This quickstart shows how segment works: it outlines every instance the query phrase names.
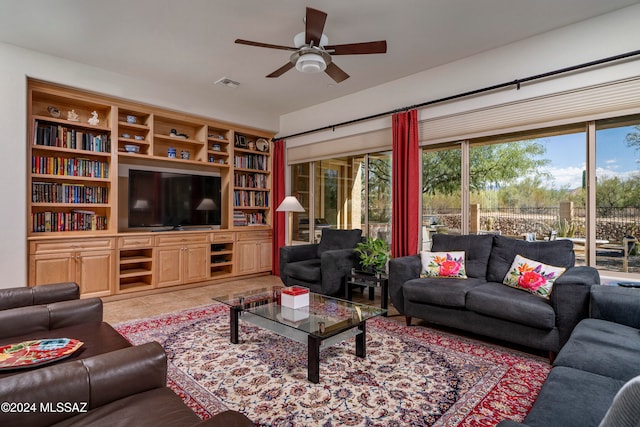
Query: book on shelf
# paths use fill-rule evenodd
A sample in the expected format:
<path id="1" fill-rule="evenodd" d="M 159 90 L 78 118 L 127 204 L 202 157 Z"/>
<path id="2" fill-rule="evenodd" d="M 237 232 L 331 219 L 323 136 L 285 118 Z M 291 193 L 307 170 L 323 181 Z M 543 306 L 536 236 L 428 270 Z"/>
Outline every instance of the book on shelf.
<path id="1" fill-rule="evenodd" d="M 81 158 L 54 157 L 48 156 L 32 156 L 32 173 L 53 175 L 86 177 L 97 178 L 109 178 L 109 163 L 89 159 Z"/>
<path id="2" fill-rule="evenodd" d="M 36 212 L 31 214 L 32 222 L 32 232 L 50 232 L 73 231 L 87 231 L 106 230 L 108 224 L 106 216 L 98 215 L 93 211 L 79 210 L 75 210 L 68 212 Z"/>
<path id="3" fill-rule="evenodd" d="M 37 203 L 97 203 L 104 204 L 108 203 L 108 191 L 106 187 L 80 184 L 74 184 L 51 182 L 32 182 L 32 202 Z"/>
<path id="4" fill-rule="evenodd" d="M 252 169 L 257 170 L 266 171 L 268 165 L 267 156 L 260 154 L 244 154 L 240 155 L 234 155 L 234 167 L 245 169 Z"/>
<path id="5" fill-rule="evenodd" d="M 247 224 L 247 218 L 244 212 L 240 211 L 234 211 L 233 216 L 233 225 L 236 226 L 246 226 Z"/>
<path id="6" fill-rule="evenodd" d="M 37 120 L 35 123 L 34 138 L 34 145 L 57 147 L 71 149 L 81 149 L 87 151 L 102 152 L 107 153 L 111 151 L 111 142 L 108 134 L 104 133 L 101 134 L 92 132 L 87 132 L 58 124 L 43 122 Z"/>

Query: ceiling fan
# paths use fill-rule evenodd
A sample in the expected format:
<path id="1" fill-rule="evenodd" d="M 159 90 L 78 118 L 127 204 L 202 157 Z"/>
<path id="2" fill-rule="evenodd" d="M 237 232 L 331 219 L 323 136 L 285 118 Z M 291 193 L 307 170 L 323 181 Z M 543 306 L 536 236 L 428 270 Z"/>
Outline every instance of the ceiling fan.
<path id="1" fill-rule="evenodd" d="M 235 43 L 253 46 L 276 49 L 294 51 L 288 63 L 265 77 L 272 78 L 278 77 L 293 68 L 306 73 L 315 73 L 325 71 L 337 84 L 350 77 L 332 61 L 332 55 L 349 55 L 386 53 L 386 40 L 369 42 L 334 45 L 328 45 L 328 38 L 323 32 L 327 16 L 325 12 L 306 7 L 305 31 L 294 36 L 294 47 L 277 45 L 240 39 L 236 39 Z"/>

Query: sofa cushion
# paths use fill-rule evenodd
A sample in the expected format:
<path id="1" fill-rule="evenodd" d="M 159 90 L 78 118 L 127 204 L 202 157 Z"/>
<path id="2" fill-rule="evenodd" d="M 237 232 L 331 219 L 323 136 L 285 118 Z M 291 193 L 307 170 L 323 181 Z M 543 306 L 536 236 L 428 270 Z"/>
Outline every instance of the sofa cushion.
<path id="1" fill-rule="evenodd" d="M 500 283 L 489 282 L 469 290 L 466 296 L 466 308 L 477 313 L 541 329 L 550 330 L 555 327 L 555 313 L 552 306 L 546 300 L 510 287 L 505 286 Z"/>
<path id="2" fill-rule="evenodd" d="M 556 367 L 551 370 L 531 410 L 525 419 L 526 426 L 534 427 L 565 426 L 597 426 L 606 413 L 617 391 L 623 386 L 624 382 L 610 378 L 566 367 Z"/>
<path id="3" fill-rule="evenodd" d="M 627 381 L 636 376 L 640 375 L 640 333 L 638 329 L 616 323 L 598 319 L 584 319 L 574 329 L 570 339 L 561 350 L 554 362 L 554 366 L 566 366 L 614 378 L 623 381 Z"/>
<path id="4" fill-rule="evenodd" d="M 575 255 L 573 251 L 573 243 L 569 240 L 558 240 L 546 242 L 529 242 L 496 235 L 494 238 L 494 245 L 491 251 L 488 264 L 487 277 L 487 281 L 492 282 L 502 282 L 515 258 L 518 254 L 524 257 L 547 264 L 567 268 L 573 267 L 575 260 Z"/>
<path id="5" fill-rule="evenodd" d="M 467 278 L 465 267 L 465 252 L 463 251 L 440 252 L 422 251 L 420 254 L 422 267 L 420 277 L 435 277 L 458 278 Z"/>
<path id="6" fill-rule="evenodd" d="M 549 300 L 554 281 L 567 269 L 560 267 L 552 266 L 542 263 L 517 255 L 514 260 L 508 272 L 505 276 L 502 283 L 508 286 L 525 291 Z"/>
<path id="7" fill-rule="evenodd" d="M 317 253 L 319 259 L 322 253 L 328 250 L 342 249 L 355 248 L 362 238 L 362 231 L 359 229 L 348 230 L 324 228 L 322 230 L 322 234 L 320 242 L 318 246 Z"/>
<path id="8" fill-rule="evenodd" d="M 286 272 L 289 277 L 301 279 L 305 280 L 307 282 L 321 282 L 321 258 L 315 258 L 313 259 L 300 261 L 287 264 L 286 268 Z"/>
<path id="9" fill-rule="evenodd" d="M 403 286 L 403 292 L 405 300 L 425 304 L 449 307 L 464 308 L 466 299 L 467 292 L 472 289 L 485 283 L 484 279 L 474 278 L 464 279 L 442 278 L 425 278 L 423 279 L 415 279 L 405 282 Z"/>
<path id="10" fill-rule="evenodd" d="M 169 387 L 162 387 L 129 396 L 96 408 L 53 425 L 56 426 L 79 425 L 145 426 L 182 426 L 195 425 L 201 420 Z"/>
<path id="11" fill-rule="evenodd" d="M 431 250 L 434 252 L 453 251 L 465 251 L 465 265 L 467 276 L 471 278 L 485 278 L 487 273 L 487 266 L 492 249 L 494 235 L 458 235 L 434 234 L 432 238 L 432 246 Z"/>

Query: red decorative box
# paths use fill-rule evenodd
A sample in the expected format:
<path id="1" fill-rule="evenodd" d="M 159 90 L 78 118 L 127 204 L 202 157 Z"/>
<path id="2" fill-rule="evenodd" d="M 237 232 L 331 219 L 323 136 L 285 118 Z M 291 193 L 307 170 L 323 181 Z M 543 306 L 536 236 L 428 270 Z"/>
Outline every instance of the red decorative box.
<path id="1" fill-rule="evenodd" d="M 287 307 L 295 309 L 297 308 L 304 307 L 309 305 L 309 289 L 304 287 L 298 286 L 284 287 L 281 292 L 281 304 L 283 307 Z"/>

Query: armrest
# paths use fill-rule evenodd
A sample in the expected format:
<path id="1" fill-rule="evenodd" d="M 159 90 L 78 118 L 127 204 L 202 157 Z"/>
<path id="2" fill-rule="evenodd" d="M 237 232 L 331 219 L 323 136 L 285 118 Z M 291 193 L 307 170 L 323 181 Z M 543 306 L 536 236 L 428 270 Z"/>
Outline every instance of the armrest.
<path id="1" fill-rule="evenodd" d="M 167 370 L 166 352 L 158 342 L 151 342 L 142 345 L 130 347 L 123 349 L 80 360 L 87 372 L 90 382 L 90 407 L 93 408 L 101 406 L 128 396 L 166 386 Z"/>
<path id="2" fill-rule="evenodd" d="M 328 295 L 333 295 L 339 292 L 345 277 L 350 273 L 351 269 L 357 265 L 358 261 L 358 257 L 353 248 L 329 250 L 323 252 L 320 259 L 321 261 L 322 287 L 324 293 Z"/>
<path id="3" fill-rule="evenodd" d="M 285 272 L 285 267 L 288 263 L 306 260 L 309 259 L 317 258 L 317 252 L 318 244 L 304 244 L 306 245 L 284 246 L 280 247 L 279 273 L 281 278 L 286 285 L 288 278 Z"/>
<path id="4" fill-rule="evenodd" d="M 591 288 L 590 313 L 590 317 L 614 322 L 636 328 L 640 328 L 640 289 L 618 287 L 616 286 L 602 286 L 598 285 Z"/>
<path id="5" fill-rule="evenodd" d="M 91 299 L 65 301 L 44 305 L 29 306 L 0 311 L 0 338 L 4 338 L 74 325 L 89 322 L 102 322 L 103 312 L 102 301 L 98 298 L 89 298 Z"/>
<path id="6" fill-rule="evenodd" d="M 573 330 L 579 321 L 589 316 L 589 303 L 591 287 L 600 283 L 600 278 L 597 270 L 591 267 L 583 266 L 570 268 L 564 272 L 554 283 L 553 289 L 550 297 L 550 301 L 554 309 L 559 335 L 559 344 L 560 348 L 564 345 L 569 338 Z"/>
<path id="7" fill-rule="evenodd" d="M 79 288 L 76 283 L 70 282 L 42 285 L 31 287 L 17 287 L 0 289 L 0 310 L 10 309 L 15 308 L 33 305 L 46 304 L 61 301 L 78 299 L 80 295 Z"/>
<path id="8" fill-rule="evenodd" d="M 0 402 L 28 403 L 38 405 L 42 403 L 53 402 L 54 407 L 59 402 L 87 403 L 86 411 L 134 394 L 165 386 L 166 382 L 166 356 L 160 344 L 154 342 L 123 349 L 76 361 L 33 370 L 3 378 L 0 382 Z M 52 424 L 77 415 L 77 412 L 41 412 L 38 407 L 38 411 L 26 413 L 20 412 L 3 414 L 3 425 L 16 425 L 43 426 Z"/>
<path id="9" fill-rule="evenodd" d="M 404 299 L 402 289 L 402 285 L 409 280 L 419 278 L 421 267 L 421 262 L 419 254 L 410 256 L 395 258 L 391 259 L 389 263 L 389 295 L 394 306 L 398 310 L 400 314 L 404 314 Z"/>
<path id="10" fill-rule="evenodd" d="M 317 254 L 318 244 L 307 244 L 303 245 L 285 246 L 280 247 L 280 259 L 286 263 L 290 262 L 294 262 L 306 260 L 316 258 L 318 258 Z"/>

